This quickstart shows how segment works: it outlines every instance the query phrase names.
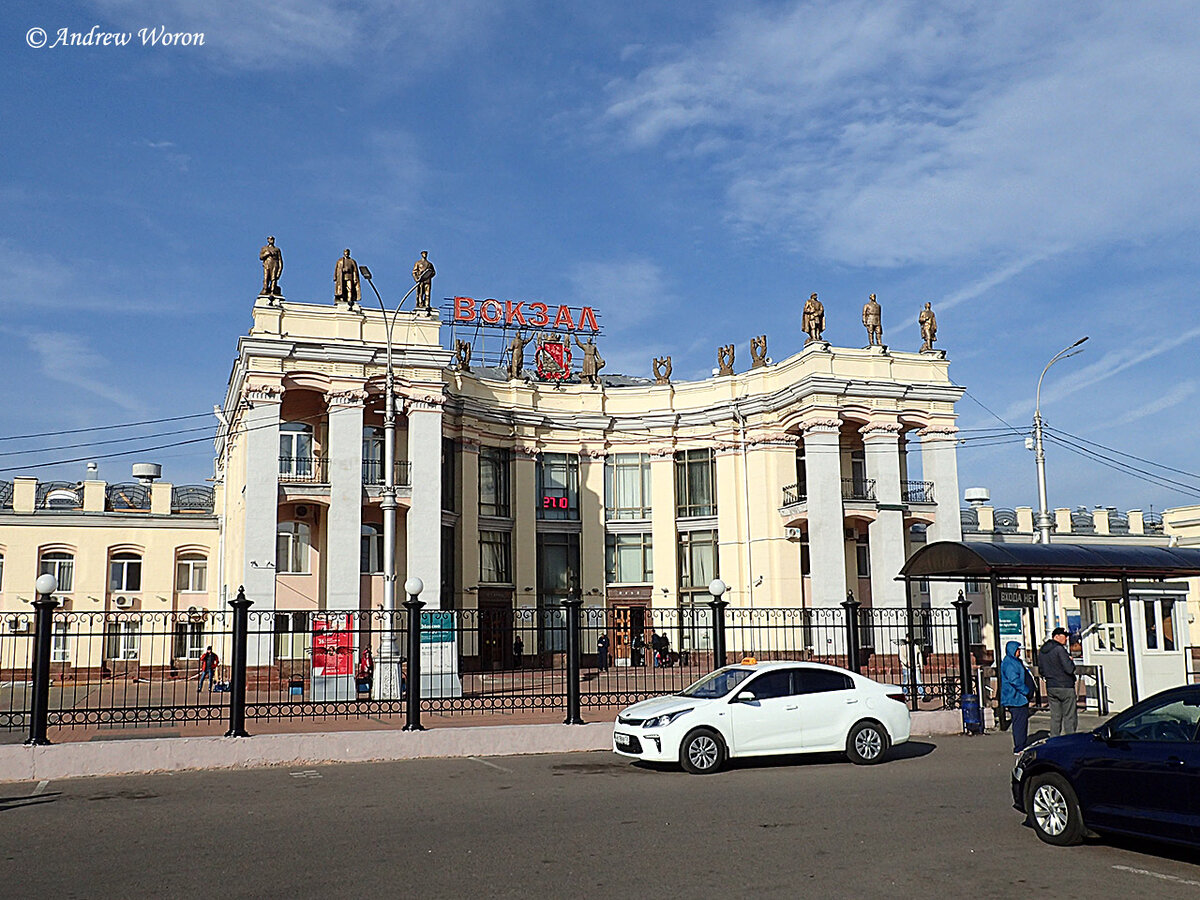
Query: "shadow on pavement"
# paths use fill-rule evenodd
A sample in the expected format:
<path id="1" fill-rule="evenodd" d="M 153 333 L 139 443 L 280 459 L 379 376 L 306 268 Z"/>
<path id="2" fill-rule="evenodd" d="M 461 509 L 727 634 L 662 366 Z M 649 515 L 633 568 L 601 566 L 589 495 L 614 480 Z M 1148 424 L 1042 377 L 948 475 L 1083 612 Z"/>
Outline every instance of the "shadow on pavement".
<path id="1" fill-rule="evenodd" d="M 26 807 L 43 803 L 52 802 L 60 796 L 58 792 L 19 797 L 0 797 L 0 812 Z"/>

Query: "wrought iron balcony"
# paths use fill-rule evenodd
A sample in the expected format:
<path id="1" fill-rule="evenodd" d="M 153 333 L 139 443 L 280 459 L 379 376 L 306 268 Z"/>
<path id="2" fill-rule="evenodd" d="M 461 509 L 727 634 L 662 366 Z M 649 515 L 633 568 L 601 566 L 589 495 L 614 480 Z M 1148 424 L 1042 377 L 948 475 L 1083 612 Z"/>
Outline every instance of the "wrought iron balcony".
<path id="1" fill-rule="evenodd" d="M 902 498 L 905 503 L 924 503 L 931 504 L 935 502 L 933 492 L 933 483 L 926 481 L 903 481 L 901 486 L 902 490 Z"/>
<path id="2" fill-rule="evenodd" d="M 328 484 L 328 461 L 326 456 L 313 454 L 309 456 L 279 456 L 279 481 L 283 483 Z"/>
<path id="3" fill-rule="evenodd" d="M 853 478 L 842 478 L 842 499 L 849 500 L 875 501 L 875 479 Z"/>
<path id="4" fill-rule="evenodd" d="M 782 506 L 785 507 L 800 503 L 805 502 L 807 498 L 806 485 L 802 484 L 794 484 L 783 487 L 783 501 Z"/>
<path id="5" fill-rule="evenodd" d="M 382 460 L 374 459 L 364 459 L 362 463 L 362 480 L 365 485 L 382 485 L 384 481 L 384 464 Z M 396 486 L 411 486 L 411 460 L 396 460 L 394 482 Z"/>

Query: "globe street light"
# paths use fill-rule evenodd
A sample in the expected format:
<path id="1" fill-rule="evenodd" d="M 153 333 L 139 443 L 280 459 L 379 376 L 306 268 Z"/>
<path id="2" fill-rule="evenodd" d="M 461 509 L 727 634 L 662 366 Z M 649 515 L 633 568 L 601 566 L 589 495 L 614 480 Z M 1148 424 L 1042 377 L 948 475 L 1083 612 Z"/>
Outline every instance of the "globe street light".
<path id="1" fill-rule="evenodd" d="M 398 674 L 398 649 L 395 634 L 395 566 L 396 500 L 394 472 L 395 462 L 395 414 L 393 356 L 391 334 L 402 305 L 421 283 L 415 283 L 396 307 L 389 322 L 388 314 L 368 267 L 360 265 L 359 270 L 376 295 L 385 323 L 386 357 L 384 435 L 384 483 L 381 495 L 381 507 L 383 514 L 384 609 L 389 625 L 386 637 L 381 645 L 379 674 L 374 683 L 374 699 L 398 699 L 400 695 L 400 680 Z"/>
<path id="2" fill-rule="evenodd" d="M 1033 423 L 1034 427 L 1034 444 L 1039 496 L 1039 509 L 1036 526 L 1040 534 L 1040 543 L 1050 544 L 1053 521 L 1048 510 L 1043 433 L 1043 423 L 1040 411 L 1040 393 L 1043 379 L 1051 366 L 1060 360 L 1069 358 L 1081 352 L 1078 348 L 1090 338 L 1084 336 L 1055 355 L 1045 366 L 1038 380 Z M 1055 603 L 1049 596 L 1049 586 L 1043 583 L 1043 593 L 1046 604 L 1046 635 L 1049 636 L 1056 624 Z"/>

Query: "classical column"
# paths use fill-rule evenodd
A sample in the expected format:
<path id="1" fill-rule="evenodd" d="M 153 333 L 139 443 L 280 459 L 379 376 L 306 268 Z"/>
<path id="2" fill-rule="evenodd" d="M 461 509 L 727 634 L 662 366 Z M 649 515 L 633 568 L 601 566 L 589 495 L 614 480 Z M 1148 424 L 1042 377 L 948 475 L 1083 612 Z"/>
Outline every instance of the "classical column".
<path id="1" fill-rule="evenodd" d="M 579 509 L 581 526 L 580 543 L 580 587 L 586 606 L 595 606 L 598 602 L 590 592 L 597 587 L 603 592 L 605 584 L 605 525 L 603 508 L 605 455 L 603 451 L 580 452 L 580 474 Z"/>
<path id="2" fill-rule="evenodd" d="M 401 582 L 414 576 L 420 578 L 425 586 L 420 596 L 427 610 L 440 610 L 442 511 L 442 397 L 409 398 L 407 403 L 408 435 L 408 450 L 411 466 L 412 500 L 406 521 L 407 549 L 407 569 Z"/>
<path id="3" fill-rule="evenodd" d="M 877 509 L 876 517 L 869 527 L 870 578 L 872 607 L 905 607 L 905 585 L 895 580 L 905 561 L 904 506 L 901 487 L 901 471 L 899 451 L 899 435 L 902 427 L 898 422 L 870 423 L 861 429 L 868 478 L 874 480 Z"/>
<path id="4" fill-rule="evenodd" d="M 327 534 L 324 572 L 326 604 L 328 609 L 358 609 L 360 605 L 360 559 L 363 491 L 362 486 L 363 406 L 367 394 L 362 390 L 342 390 L 328 393 L 328 459 L 330 486 L 330 506 L 326 522 Z"/>
<path id="5" fill-rule="evenodd" d="M 651 485 L 651 505 L 653 512 L 651 523 L 654 581 L 654 605 L 677 606 L 679 602 L 678 591 L 678 536 L 676 522 L 676 503 L 674 490 L 675 462 L 672 447 L 663 447 L 650 452 Z M 667 595 L 663 595 L 662 588 L 667 588 Z"/>
<path id="6" fill-rule="evenodd" d="M 809 548 L 811 567 L 812 603 L 814 607 L 835 608 L 846 599 L 847 584 L 840 444 L 840 422 L 837 418 L 806 423 L 804 433 L 807 485 L 807 512 Z"/>
<path id="7" fill-rule="evenodd" d="M 243 433 L 246 477 L 244 491 L 245 514 L 241 584 L 257 611 L 275 609 L 277 523 L 278 519 L 279 431 L 282 388 L 274 385 L 249 388 L 246 396 L 248 407 L 240 422 Z"/>
<path id="8" fill-rule="evenodd" d="M 956 457 L 957 436 L 958 430 L 953 424 L 930 424 L 920 431 L 922 467 L 924 480 L 932 482 L 936 512 L 935 521 L 928 526 L 926 534 L 928 544 L 938 541 L 962 541 L 959 505 L 959 492 Z M 956 598 L 958 586 L 950 583 L 931 582 L 931 606 L 948 608 Z"/>

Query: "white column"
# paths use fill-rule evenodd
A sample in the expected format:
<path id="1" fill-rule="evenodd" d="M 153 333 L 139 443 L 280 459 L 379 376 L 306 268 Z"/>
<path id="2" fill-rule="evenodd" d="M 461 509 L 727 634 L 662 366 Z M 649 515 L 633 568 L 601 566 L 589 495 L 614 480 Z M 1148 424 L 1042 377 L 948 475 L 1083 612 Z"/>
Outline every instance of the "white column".
<path id="1" fill-rule="evenodd" d="M 424 588 L 420 598 L 429 610 L 440 609 L 442 512 L 441 487 L 442 420 L 441 399 L 410 400 L 406 403 L 408 423 L 408 451 L 411 464 L 412 502 L 406 518 L 407 552 L 407 566 L 402 578 L 398 573 L 397 606 L 407 598 L 401 596 L 403 581 L 414 576 L 422 580 Z"/>
<path id="2" fill-rule="evenodd" d="M 804 437 L 807 483 L 807 508 L 809 549 L 811 565 L 812 606 L 817 607 L 836 607 L 845 600 L 847 589 L 840 441 L 840 422 L 835 419 L 809 423 L 805 428 Z"/>
<path id="3" fill-rule="evenodd" d="M 328 609 L 358 609 L 360 605 L 360 558 L 362 515 L 362 471 L 363 403 L 367 395 L 361 390 L 330 392 L 326 397 L 329 405 L 327 450 L 330 484 L 330 507 L 326 522 L 325 593 Z"/>
<path id="4" fill-rule="evenodd" d="M 276 604 L 276 541 L 278 510 L 279 439 L 280 389 L 269 387 L 250 391 L 248 396 L 249 406 L 241 422 L 245 442 L 246 480 L 244 495 L 245 511 L 243 569 L 241 582 L 254 611 L 274 609 Z"/>
<path id="5" fill-rule="evenodd" d="M 927 542 L 944 541 L 962 541 L 959 505 L 959 491 L 956 456 L 957 428 L 949 424 L 928 426 L 920 431 L 923 478 L 931 483 L 936 509 L 935 521 L 927 528 Z M 935 607 L 948 607 L 956 599 L 959 584 L 931 582 L 931 605 Z"/>
<path id="6" fill-rule="evenodd" d="M 877 608 L 900 608 L 905 606 L 904 583 L 895 580 L 905 561 L 904 503 L 902 498 L 899 447 L 900 423 L 887 422 L 867 425 L 862 430 L 868 479 L 874 479 L 877 508 L 876 519 L 869 525 L 869 541 L 872 605 Z"/>

